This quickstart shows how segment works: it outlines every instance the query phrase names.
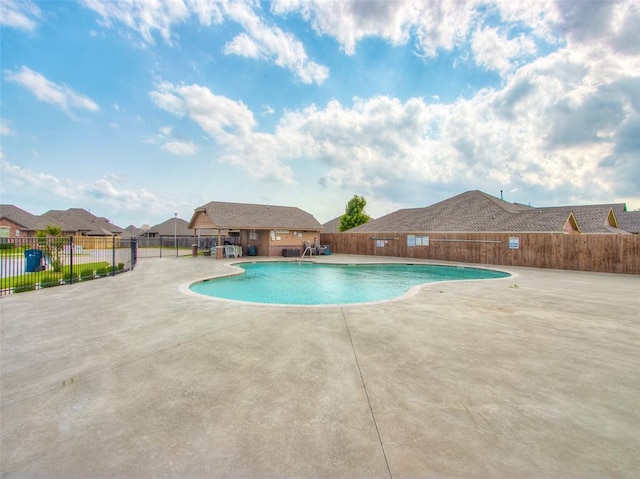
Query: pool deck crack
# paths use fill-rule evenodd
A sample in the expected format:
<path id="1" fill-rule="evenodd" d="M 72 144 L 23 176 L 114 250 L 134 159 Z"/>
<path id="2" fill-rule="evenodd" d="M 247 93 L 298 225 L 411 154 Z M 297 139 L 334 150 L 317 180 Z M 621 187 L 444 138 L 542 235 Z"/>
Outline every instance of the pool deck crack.
<path id="1" fill-rule="evenodd" d="M 379 429 L 368 392 L 359 361 L 345 313 L 343 308 L 340 308 L 344 323 L 354 356 L 364 392 L 375 428 L 378 439 L 387 470 L 390 478 L 393 479 L 386 453 Z"/>

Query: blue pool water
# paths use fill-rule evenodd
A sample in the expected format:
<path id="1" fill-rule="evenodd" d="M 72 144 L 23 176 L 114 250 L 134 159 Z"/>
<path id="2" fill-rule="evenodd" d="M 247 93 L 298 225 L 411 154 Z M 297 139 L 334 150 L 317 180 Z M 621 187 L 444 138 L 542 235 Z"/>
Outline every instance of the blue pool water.
<path id="1" fill-rule="evenodd" d="M 369 264 L 347 265 L 321 264 L 304 262 L 257 262 L 235 264 L 245 271 L 239 275 L 212 279 L 192 284 L 189 289 L 194 292 L 214 297 L 247 302 L 294 305 L 351 304 L 387 300 L 402 296 L 413 287 L 421 284 L 441 281 L 500 278 L 511 276 L 507 273 L 493 270 L 453 266 L 396 264 Z"/>

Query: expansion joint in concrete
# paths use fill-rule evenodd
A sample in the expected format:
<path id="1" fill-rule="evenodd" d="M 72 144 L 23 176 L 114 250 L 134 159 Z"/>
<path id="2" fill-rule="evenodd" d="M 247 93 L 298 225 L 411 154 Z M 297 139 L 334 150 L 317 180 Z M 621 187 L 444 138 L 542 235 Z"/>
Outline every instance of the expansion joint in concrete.
<path id="1" fill-rule="evenodd" d="M 353 352 L 356 365 L 358 370 L 365 395 L 374 425 L 388 473 L 390 478 L 393 479 L 393 478 L 382 440 L 369 395 L 366 386 L 355 347 L 353 341 L 348 323 L 343 308 L 340 308 L 347 333 Z"/>

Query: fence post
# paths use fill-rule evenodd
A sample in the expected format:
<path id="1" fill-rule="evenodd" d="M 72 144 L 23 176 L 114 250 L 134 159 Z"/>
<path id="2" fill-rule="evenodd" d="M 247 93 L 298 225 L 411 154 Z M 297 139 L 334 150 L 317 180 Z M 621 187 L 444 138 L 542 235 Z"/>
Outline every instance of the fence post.
<path id="1" fill-rule="evenodd" d="M 137 241 L 135 238 L 131 238 L 130 246 L 131 250 L 131 270 L 133 270 L 137 262 Z"/>
<path id="2" fill-rule="evenodd" d="M 74 240 L 73 236 L 69 236 L 69 246 L 70 266 L 70 284 L 73 284 L 74 275 L 73 272 L 74 249 Z"/>
<path id="3" fill-rule="evenodd" d="M 116 258 L 115 249 L 115 235 L 112 235 L 112 276 L 115 276 L 115 262 Z"/>

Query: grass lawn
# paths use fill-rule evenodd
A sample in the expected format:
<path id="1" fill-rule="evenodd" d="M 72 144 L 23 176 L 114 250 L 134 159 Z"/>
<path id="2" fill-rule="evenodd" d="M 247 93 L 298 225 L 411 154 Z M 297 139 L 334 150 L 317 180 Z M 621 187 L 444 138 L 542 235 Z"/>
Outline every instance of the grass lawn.
<path id="1" fill-rule="evenodd" d="M 37 283 L 40 283 L 41 287 L 47 287 L 59 285 L 61 280 L 67 282 L 71 280 L 71 275 L 70 266 L 64 266 L 60 272 L 55 272 L 51 270 L 34 273 L 27 273 L 17 276 L 2 278 L 0 286 L 3 290 L 13 287 L 15 292 L 29 291 L 35 289 Z M 103 276 L 111 273 L 112 269 L 107 261 L 95 262 L 74 265 L 73 276 L 73 281 L 93 279 L 96 275 Z M 124 264 L 121 263 L 115 268 L 116 272 L 124 269 Z"/>

